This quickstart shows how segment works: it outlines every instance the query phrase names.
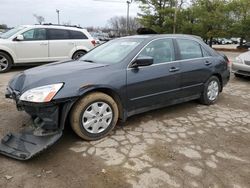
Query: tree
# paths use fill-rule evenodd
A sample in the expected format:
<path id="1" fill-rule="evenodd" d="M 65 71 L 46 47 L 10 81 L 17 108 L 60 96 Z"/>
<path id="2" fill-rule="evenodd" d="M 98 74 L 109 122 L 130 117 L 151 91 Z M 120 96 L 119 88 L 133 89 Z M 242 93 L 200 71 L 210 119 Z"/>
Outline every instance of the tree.
<path id="1" fill-rule="evenodd" d="M 0 29 L 5 29 L 3 30 L 8 29 L 8 26 L 5 24 L 0 24 Z"/>
<path id="2" fill-rule="evenodd" d="M 115 32 L 117 36 L 123 36 L 127 35 L 127 18 L 123 16 L 117 17 L 119 16 L 114 16 L 116 17 L 113 17 L 108 20 L 108 24 L 113 31 Z M 137 18 L 131 17 L 129 19 L 129 34 L 135 34 L 137 29 L 141 26 L 140 25 Z"/>
<path id="3" fill-rule="evenodd" d="M 145 27 L 150 28 L 154 30 L 159 33 L 176 33 L 177 31 L 177 16 L 181 9 L 183 5 L 188 0 L 138 0 L 136 1 L 140 3 L 140 8 L 142 12 L 142 13 L 138 14 L 140 23 Z"/>
<path id="4" fill-rule="evenodd" d="M 229 12 L 227 11 L 228 1 L 226 0 L 198 0 L 193 4 L 192 9 L 194 16 L 196 28 L 195 34 L 196 34 L 210 41 L 209 45 L 212 46 L 213 37 L 219 37 L 228 35 L 228 28 L 230 25 L 230 17 L 228 16 Z"/>
<path id="5" fill-rule="evenodd" d="M 45 18 L 42 16 L 36 15 L 38 14 L 33 14 L 33 15 L 36 19 L 36 21 L 40 24 L 44 23 L 45 22 Z"/>
<path id="6" fill-rule="evenodd" d="M 242 37 L 241 38 L 240 45 L 242 45 L 243 41 L 243 39 L 250 38 L 250 1 L 248 0 L 234 0 L 230 3 L 229 8 L 230 6 L 230 14 L 232 22 L 232 26 L 230 29 L 230 33 L 233 35 Z"/>

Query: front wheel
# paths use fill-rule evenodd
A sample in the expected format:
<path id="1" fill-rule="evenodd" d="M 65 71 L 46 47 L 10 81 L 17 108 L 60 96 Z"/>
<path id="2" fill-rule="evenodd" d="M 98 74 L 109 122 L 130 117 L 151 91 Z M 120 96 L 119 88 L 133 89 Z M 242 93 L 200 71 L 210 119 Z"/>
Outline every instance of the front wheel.
<path id="1" fill-rule="evenodd" d="M 0 52 L 0 73 L 3 73 L 9 71 L 11 68 L 13 63 L 12 60 L 9 55 L 3 52 Z"/>
<path id="2" fill-rule="evenodd" d="M 202 92 L 200 100 L 202 104 L 209 105 L 214 104 L 218 99 L 221 86 L 220 82 L 218 78 L 219 77 L 213 76 L 209 78 L 206 83 L 205 83 L 203 92 Z"/>
<path id="3" fill-rule="evenodd" d="M 71 112 L 70 117 L 70 121 L 72 128 L 77 135 L 86 140 L 97 140 L 102 138 L 109 134 L 116 124 L 118 119 L 118 108 L 116 103 L 110 96 L 100 92 L 95 92 L 87 95 L 78 101 L 74 106 Z"/>

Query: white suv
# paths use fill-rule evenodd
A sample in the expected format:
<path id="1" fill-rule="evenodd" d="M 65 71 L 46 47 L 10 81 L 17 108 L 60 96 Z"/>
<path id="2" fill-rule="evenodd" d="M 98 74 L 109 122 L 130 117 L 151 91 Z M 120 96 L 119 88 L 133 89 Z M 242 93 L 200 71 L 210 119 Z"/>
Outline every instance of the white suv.
<path id="1" fill-rule="evenodd" d="M 0 36 L 0 73 L 6 72 L 14 65 L 30 63 L 36 63 L 51 62 L 70 59 L 77 59 L 86 53 L 90 50 L 95 47 L 95 41 L 92 37 L 87 30 L 77 27 L 49 25 L 24 25 L 26 26 L 21 26 L 8 31 Z"/>

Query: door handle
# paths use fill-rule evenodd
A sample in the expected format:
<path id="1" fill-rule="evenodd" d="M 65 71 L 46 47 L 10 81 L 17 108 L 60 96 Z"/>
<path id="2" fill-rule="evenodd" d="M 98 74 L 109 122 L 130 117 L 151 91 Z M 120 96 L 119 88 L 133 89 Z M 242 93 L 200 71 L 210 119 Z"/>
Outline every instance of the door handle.
<path id="1" fill-rule="evenodd" d="M 205 61 L 205 65 L 207 65 L 207 66 L 212 64 L 213 63 L 209 61 Z"/>
<path id="2" fill-rule="evenodd" d="M 176 67 L 171 67 L 169 70 L 169 72 L 175 72 L 180 70 L 180 68 Z"/>
<path id="3" fill-rule="evenodd" d="M 71 45 L 74 45 L 74 42 L 70 42 L 67 44 Z"/>

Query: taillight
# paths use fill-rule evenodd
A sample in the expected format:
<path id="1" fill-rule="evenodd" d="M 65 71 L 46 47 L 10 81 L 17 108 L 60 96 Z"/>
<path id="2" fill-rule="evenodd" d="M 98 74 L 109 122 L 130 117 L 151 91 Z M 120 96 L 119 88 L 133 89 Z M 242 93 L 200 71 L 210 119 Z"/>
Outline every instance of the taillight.
<path id="1" fill-rule="evenodd" d="M 95 46 L 96 45 L 96 41 L 94 40 L 92 40 L 91 43 Z"/>

